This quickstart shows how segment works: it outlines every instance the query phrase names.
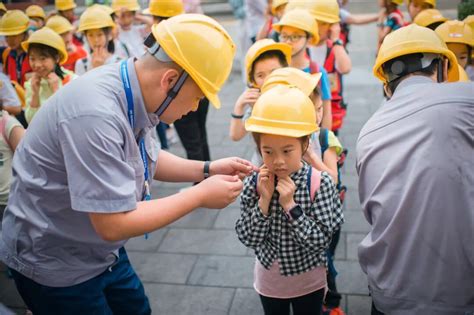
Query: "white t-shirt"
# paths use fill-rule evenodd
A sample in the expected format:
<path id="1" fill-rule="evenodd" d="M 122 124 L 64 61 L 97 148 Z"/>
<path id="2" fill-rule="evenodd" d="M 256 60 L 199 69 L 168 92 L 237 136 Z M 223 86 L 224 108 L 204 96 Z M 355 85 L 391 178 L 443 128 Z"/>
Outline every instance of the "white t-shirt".
<path id="1" fill-rule="evenodd" d="M 10 182 L 12 175 L 12 166 L 13 152 L 9 145 L 5 139 L 9 139 L 12 131 L 15 127 L 19 127 L 23 128 L 19 122 L 14 117 L 9 115 L 4 109 L 0 113 L 0 125 L 2 129 L 0 132 L 0 205 L 7 205 L 8 197 L 10 189 Z"/>
<path id="2" fill-rule="evenodd" d="M 90 55 L 87 56 L 87 57 L 76 61 L 75 67 L 75 71 L 74 71 L 76 75 L 81 75 L 93 69 L 92 64 L 92 60 Z M 111 64 L 121 61 L 120 57 L 114 54 L 113 54 L 105 61 L 104 65 Z"/>
<path id="3" fill-rule="evenodd" d="M 139 57 L 144 54 L 145 50 L 144 41 L 146 34 L 145 30 L 147 25 L 132 25 L 132 27 L 128 30 L 119 29 L 119 34 L 118 39 L 122 42 L 127 45 L 130 50 L 130 55 L 133 57 Z"/>
<path id="4" fill-rule="evenodd" d="M 309 47 L 310 56 L 311 60 L 315 61 L 320 67 L 323 67 L 326 59 L 327 49 L 327 45 L 325 44 L 321 44 L 323 45 Z"/>

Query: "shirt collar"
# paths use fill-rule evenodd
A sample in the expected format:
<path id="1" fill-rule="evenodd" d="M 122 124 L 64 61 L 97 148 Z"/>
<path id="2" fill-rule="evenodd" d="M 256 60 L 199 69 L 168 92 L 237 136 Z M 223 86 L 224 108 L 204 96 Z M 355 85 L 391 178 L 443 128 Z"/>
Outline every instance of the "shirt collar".
<path id="1" fill-rule="evenodd" d="M 138 136 L 142 129 L 146 131 L 155 127 L 159 122 L 158 117 L 152 113 L 147 112 L 138 80 L 134 64 L 135 58 L 130 58 L 127 62 L 127 66 L 128 70 L 130 85 L 132 90 L 133 96 L 135 119 L 135 128 L 134 132 L 135 136 Z M 127 112 L 127 102 L 125 99 L 125 112 Z"/>
<path id="2" fill-rule="evenodd" d="M 398 86 L 395 91 L 394 96 L 401 90 L 407 87 L 418 84 L 434 83 L 432 79 L 426 76 L 416 75 L 415 75 L 403 80 Z"/>
<path id="3" fill-rule="evenodd" d="M 299 187 L 304 181 L 304 184 L 307 180 L 307 174 L 309 170 L 309 165 L 304 161 L 302 161 L 303 165 L 299 170 L 291 174 L 290 175 L 291 180 L 292 179 L 295 184 L 296 187 Z"/>

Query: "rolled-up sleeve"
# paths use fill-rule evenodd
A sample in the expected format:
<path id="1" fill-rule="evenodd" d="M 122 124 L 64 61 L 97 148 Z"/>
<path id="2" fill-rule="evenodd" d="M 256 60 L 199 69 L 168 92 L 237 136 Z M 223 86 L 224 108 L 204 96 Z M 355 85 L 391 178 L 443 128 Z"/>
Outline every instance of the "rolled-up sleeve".
<path id="1" fill-rule="evenodd" d="M 60 122 L 58 129 L 60 145 L 64 158 L 72 209 L 87 212 L 121 212 L 136 209 L 136 172 L 132 161 L 127 161 L 124 149 L 125 134 L 122 125 L 112 117 L 82 116 Z"/>

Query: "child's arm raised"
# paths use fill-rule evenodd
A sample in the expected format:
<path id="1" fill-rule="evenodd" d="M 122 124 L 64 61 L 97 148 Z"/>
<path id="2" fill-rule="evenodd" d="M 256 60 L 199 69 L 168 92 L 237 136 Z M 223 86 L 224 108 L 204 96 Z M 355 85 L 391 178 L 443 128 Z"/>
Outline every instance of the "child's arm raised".
<path id="1" fill-rule="evenodd" d="M 247 133 L 245 129 L 243 117 L 245 113 L 245 109 L 247 105 L 253 106 L 256 101 L 260 95 L 259 89 L 250 88 L 245 91 L 238 99 L 234 107 L 233 116 L 231 120 L 230 128 L 229 132 L 230 138 L 234 141 L 238 141 L 242 139 Z"/>

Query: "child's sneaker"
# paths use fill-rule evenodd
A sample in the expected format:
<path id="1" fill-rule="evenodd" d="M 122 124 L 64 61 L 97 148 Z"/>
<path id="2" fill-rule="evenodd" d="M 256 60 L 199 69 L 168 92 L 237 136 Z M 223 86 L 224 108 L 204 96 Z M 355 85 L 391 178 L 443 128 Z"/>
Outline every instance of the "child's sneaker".
<path id="1" fill-rule="evenodd" d="M 345 315 L 345 312 L 339 307 L 332 308 L 324 306 L 323 305 L 322 315 Z"/>

